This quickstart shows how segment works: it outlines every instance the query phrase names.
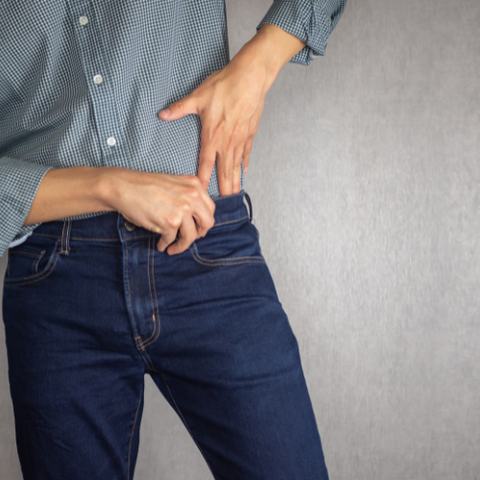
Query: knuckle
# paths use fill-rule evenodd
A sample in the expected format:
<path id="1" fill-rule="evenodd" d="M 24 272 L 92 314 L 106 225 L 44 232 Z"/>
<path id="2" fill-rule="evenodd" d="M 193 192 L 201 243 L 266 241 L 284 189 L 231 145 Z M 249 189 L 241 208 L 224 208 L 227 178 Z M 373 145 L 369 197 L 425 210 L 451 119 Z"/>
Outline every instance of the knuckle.
<path id="1" fill-rule="evenodd" d="M 161 234 L 162 233 L 162 229 L 158 226 L 156 225 L 152 225 L 149 229 L 149 230 L 158 234 Z"/>
<path id="2" fill-rule="evenodd" d="M 209 154 L 203 154 L 200 159 L 201 163 L 206 166 L 211 167 L 215 164 L 215 155 Z"/>
<path id="3" fill-rule="evenodd" d="M 173 215 L 166 218 L 166 222 L 169 228 L 172 229 L 178 229 L 181 224 L 181 218 L 178 216 L 173 216 Z"/>
<path id="4" fill-rule="evenodd" d="M 199 180 L 198 185 L 199 186 L 192 187 L 189 192 L 189 197 L 194 201 L 198 200 L 201 196 L 200 190 L 198 187 L 201 185 Z"/>
<path id="5" fill-rule="evenodd" d="M 197 189 L 201 184 L 200 178 L 196 175 L 193 175 L 191 179 L 191 182 L 194 188 Z"/>
<path id="6" fill-rule="evenodd" d="M 190 213 L 190 204 L 187 202 L 182 202 L 180 205 L 179 209 L 184 213 L 182 214 L 186 214 Z"/>

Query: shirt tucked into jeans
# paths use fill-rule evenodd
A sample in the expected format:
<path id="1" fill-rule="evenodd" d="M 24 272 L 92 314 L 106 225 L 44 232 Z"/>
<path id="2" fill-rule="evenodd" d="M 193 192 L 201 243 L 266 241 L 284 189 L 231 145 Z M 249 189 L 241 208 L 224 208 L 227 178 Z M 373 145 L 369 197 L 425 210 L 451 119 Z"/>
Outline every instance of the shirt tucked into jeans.
<path id="1" fill-rule="evenodd" d="M 193 91 L 207 76 L 229 63 L 225 0 L 100 1 L 76 0 L 1 0 L 2 20 L 0 39 L 0 257 L 10 246 L 19 245 L 40 223 L 23 226 L 43 176 L 52 168 L 119 166 L 143 171 L 182 175 L 197 175 L 201 125 L 198 115 L 188 115 L 173 122 L 162 121 L 157 115 L 159 111 Z M 276 25 L 306 42 L 307 46 L 292 58 L 291 62 L 307 65 L 317 56 L 324 55 L 328 38 L 343 12 L 346 0 L 276 0 L 256 28 L 268 23 Z M 213 198 L 220 196 L 215 165 L 207 192 Z M 99 215 L 105 212 L 95 212 L 65 218 L 72 220 Z M 243 164 L 240 185 L 243 189 Z"/>

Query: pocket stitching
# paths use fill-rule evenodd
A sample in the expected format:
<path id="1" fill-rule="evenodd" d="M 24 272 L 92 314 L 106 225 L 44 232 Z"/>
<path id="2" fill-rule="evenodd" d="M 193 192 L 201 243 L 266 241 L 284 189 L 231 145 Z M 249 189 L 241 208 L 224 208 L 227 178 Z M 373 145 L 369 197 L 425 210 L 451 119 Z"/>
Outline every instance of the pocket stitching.
<path id="1" fill-rule="evenodd" d="M 211 260 L 213 259 L 206 259 L 200 256 L 195 242 L 188 248 L 189 249 L 194 259 L 199 263 L 203 265 L 211 266 L 232 265 L 236 265 L 248 263 L 265 263 L 265 259 L 261 256 L 248 256 L 238 257 L 219 259 Z M 243 259 L 249 259 L 238 262 L 238 260 L 242 260 Z"/>
<path id="2" fill-rule="evenodd" d="M 18 286 L 36 282 L 43 279 L 51 273 L 54 269 L 58 259 L 60 251 L 60 240 L 57 240 L 55 245 L 54 250 L 48 263 L 43 271 L 36 274 L 32 276 L 24 277 L 14 279 L 10 279 L 4 278 L 4 286 Z"/>

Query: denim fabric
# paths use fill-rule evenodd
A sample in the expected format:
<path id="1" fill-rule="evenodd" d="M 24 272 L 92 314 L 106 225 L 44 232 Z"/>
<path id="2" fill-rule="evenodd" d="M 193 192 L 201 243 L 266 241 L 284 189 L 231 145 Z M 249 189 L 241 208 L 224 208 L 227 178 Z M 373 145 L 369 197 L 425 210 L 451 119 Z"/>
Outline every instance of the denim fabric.
<path id="1" fill-rule="evenodd" d="M 302 368 L 297 340 L 277 295 L 274 283 L 260 248 L 259 232 L 252 222 L 252 201 L 243 188 L 239 193 L 216 198 L 215 225 L 183 253 L 171 256 L 155 248 L 160 235 L 128 223 L 118 211 L 84 219 L 43 222 L 23 244 L 10 248 L 4 284 L 3 307 L 9 369 L 10 390 L 14 409 L 17 449 L 25 480 L 132 480 L 139 446 L 139 430 L 144 404 L 144 379 L 147 372 L 188 430 L 216 480 L 328 480 L 319 432 Z"/>

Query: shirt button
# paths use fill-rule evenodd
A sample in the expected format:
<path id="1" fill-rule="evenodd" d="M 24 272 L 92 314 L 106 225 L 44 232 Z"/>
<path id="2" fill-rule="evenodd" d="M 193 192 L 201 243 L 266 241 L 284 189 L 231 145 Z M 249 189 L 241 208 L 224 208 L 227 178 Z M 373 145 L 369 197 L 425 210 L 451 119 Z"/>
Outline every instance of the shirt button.
<path id="1" fill-rule="evenodd" d="M 79 19 L 79 21 L 80 25 L 84 26 L 87 25 L 88 21 L 88 17 L 84 16 L 81 16 Z"/>
<path id="2" fill-rule="evenodd" d="M 125 228 L 129 231 L 133 231 L 136 227 L 133 223 L 127 220 L 126 219 L 124 226 L 125 224 Z"/>
<path id="3" fill-rule="evenodd" d="M 116 139 L 113 137 L 109 137 L 107 140 L 107 144 L 111 147 L 115 146 L 116 144 Z"/>
<path id="4" fill-rule="evenodd" d="M 95 84 L 99 85 L 103 83 L 103 78 L 102 76 L 98 74 L 93 77 L 93 80 Z"/>

